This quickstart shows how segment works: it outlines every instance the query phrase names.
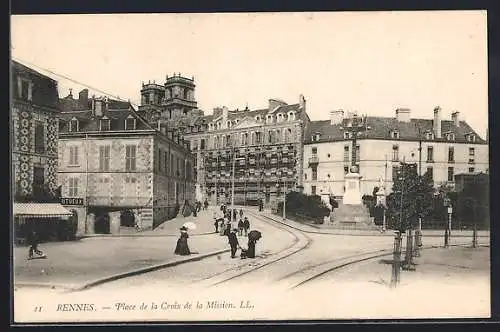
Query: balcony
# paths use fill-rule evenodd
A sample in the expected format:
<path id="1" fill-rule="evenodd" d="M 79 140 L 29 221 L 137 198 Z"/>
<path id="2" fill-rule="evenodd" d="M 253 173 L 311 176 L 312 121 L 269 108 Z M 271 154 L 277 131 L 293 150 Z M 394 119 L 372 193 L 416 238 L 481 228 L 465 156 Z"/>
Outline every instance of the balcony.
<path id="1" fill-rule="evenodd" d="M 309 161 L 309 167 L 316 166 L 319 164 L 319 160 L 318 156 L 313 156 L 311 157 L 310 157 L 308 161 Z"/>

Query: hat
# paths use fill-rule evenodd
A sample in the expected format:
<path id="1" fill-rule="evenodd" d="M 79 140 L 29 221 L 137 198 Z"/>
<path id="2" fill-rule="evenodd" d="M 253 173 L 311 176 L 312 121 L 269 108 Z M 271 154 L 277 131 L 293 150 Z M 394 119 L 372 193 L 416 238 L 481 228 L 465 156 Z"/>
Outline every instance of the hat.
<path id="1" fill-rule="evenodd" d="M 182 231 L 187 231 L 187 227 L 183 226 L 179 229 Z"/>
<path id="2" fill-rule="evenodd" d="M 246 216 L 243 218 L 246 220 L 248 220 L 248 217 Z"/>

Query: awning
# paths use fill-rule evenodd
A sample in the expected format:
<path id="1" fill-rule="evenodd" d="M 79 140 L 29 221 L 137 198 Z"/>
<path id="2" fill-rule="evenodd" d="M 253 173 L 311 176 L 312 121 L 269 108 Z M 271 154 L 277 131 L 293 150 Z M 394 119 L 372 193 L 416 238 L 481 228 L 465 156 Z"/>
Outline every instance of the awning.
<path id="1" fill-rule="evenodd" d="M 63 217 L 67 217 L 72 216 L 72 213 L 60 204 L 58 203 L 14 203 L 13 208 L 13 214 L 14 216 L 30 218 L 31 217 L 46 218 Z"/>

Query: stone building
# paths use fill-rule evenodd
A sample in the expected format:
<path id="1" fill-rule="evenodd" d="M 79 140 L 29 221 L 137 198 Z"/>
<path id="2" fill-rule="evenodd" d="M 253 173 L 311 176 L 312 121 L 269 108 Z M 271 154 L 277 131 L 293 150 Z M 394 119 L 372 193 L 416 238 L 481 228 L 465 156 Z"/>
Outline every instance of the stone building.
<path id="1" fill-rule="evenodd" d="M 88 90 L 81 90 L 78 99 L 74 99 L 72 94 L 60 100 L 62 111 L 61 115 L 59 141 L 59 182 L 62 187 L 62 196 L 68 206 L 79 211 L 79 233 L 117 233 L 124 230 L 124 226 L 132 227 L 136 225 L 142 229 L 154 228 L 162 222 L 175 216 L 180 206 L 187 200 L 192 202 L 194 198 L 193 159 L 189 151 L 189 145 L 175 132 L 166 130 L 159 122 L 155 124 L 142 118 L 128 102 L 88 96 Z"/>
<path id="2" fill-rule="evenodd" d="M 56 81 L 38 72 L 15 61 L 11 61 L 11 108 L 10 117 L 11 139 L 11 196 L 14 202 L 13 208 L 16 230 L 16 237 L 25 237 L 25 225 L 29 224 L 36 228 L 42 238 L 51 237 L 51 233 L 61 218 L 67 218 L 71 214 L 58 203 L 57 183 L 58 145 L 58 117 L 59 113 L 57 83 Z"/>
<path id="3" fill-rule="evenodd" d="M 345 113 L 341 110 L 330 112 L 330 120 L 312 121 L 304 141 L 304 190 L 306 194 L 327 195 L 341 197 L 344 192 L 344 177 L 348 172 L 352 160 L 353 138 L 354 132 L 358 132 L 356 143 L 357 149 L 355 154 L 361 177 L 361 193 L 371 195 L 374 188 L 382 181 L 389 192 L 392 187 L 392 178 L 402 161 L 418 164 L 421 174 L 430 173 L 436 185 L 444 183 L 454 185 L 454 177 L 456 173 L 486 171 L 489 165 L 487 141 L 483 140 L 467 123 L 459 118 L 459 112 L 452 112 L 450 119 L 442 119 L 442 109 L 436 106 L 432 119 L 413 119 L 409 109 L 397 109 L 394 117 L 381 117 L 359 116 L 353 113 Z M 421 154 L 419 151 L 420 141 L 421 143 Z M 359 125 L 354 128 L 356 121 Z"/>

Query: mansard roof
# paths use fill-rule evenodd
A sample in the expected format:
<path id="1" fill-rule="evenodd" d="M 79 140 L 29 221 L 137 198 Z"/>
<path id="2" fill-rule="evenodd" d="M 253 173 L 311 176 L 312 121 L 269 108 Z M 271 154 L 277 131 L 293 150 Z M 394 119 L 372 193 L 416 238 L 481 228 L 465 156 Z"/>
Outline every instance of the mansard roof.
<path id="1" fill-rule="evenodd" d="M 378 117 L 368 116 L 364 125 L 363 135 L 359 139 L 383 139 L 392 140 L 391 135 L 392 131 L 399 131 L 399 140 L 419 140 L 419 127 L 421 131 L 422 139 L 426 141 L 425 136 L 425 132 L 433 132 L 433 119 L 412 119 L 408 122 L 399 121 L 395 118 L 385 117 Z M 344 141 L 344 132 L 352 130 L 348 126 L 349 119 L 343 119 L 342 123 L 336 124 L 331 124 L 330 120 L 311 121 L 306 133 L 305 140 L 306 144 L 322 142 L 337 141 Z M 441 120 L 441 124 L 442 138 L 433 137 L 432 141 L 447 141 L 445 134 L 449 132 L 456 134 L 453 142 L 464 143 L 472 143 L 467 140 L 466 134 L 474 134 L 476 138 L 474 143 L 483 144 L 488 143 L 483 139 L 464 121 L 459 121 L 459 126 L 455 126 L 452 120 Z M 319 138 L 313 141 L 312 136 L 319 133 Z"/>

